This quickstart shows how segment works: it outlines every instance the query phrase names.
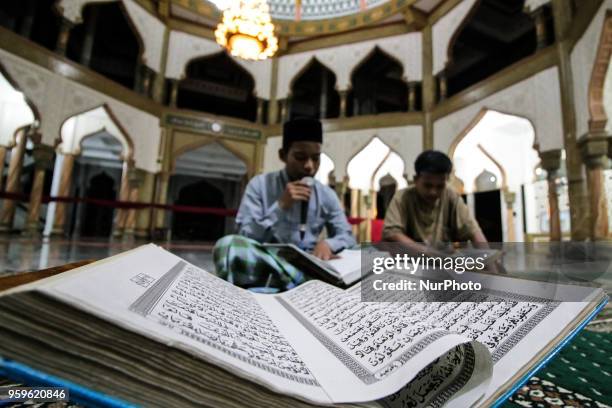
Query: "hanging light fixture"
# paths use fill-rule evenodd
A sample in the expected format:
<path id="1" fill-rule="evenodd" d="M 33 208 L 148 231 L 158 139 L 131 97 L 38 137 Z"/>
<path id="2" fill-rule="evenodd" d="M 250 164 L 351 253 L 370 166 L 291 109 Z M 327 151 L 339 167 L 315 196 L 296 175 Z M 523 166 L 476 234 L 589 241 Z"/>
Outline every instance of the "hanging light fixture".
<path id="1" fill-rule="evenodd" d="M 268 6 L 265 0 L 237 0 L 223 12 L 223 17 L 215 32 L 216 40 L 220 45 L 224 47 L 234 56 L 250 60 L 262 60 L 274 55 L 278 48 L 278 39 L 274 33 L 274 26 L 271 21 Z"/>

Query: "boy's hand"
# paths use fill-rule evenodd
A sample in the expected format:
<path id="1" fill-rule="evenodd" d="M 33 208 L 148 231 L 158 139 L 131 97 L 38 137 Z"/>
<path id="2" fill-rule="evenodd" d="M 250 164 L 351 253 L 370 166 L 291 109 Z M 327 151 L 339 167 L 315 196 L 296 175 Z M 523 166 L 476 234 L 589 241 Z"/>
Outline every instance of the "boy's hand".
<path id="1" fill-rule="evenodd" d="M 334 254 L 326 241 L 323 240 L 318 242 L 313 251 L 313 255 L 323 260 L 327 260 L 339 258 L 340 257 Z"/>

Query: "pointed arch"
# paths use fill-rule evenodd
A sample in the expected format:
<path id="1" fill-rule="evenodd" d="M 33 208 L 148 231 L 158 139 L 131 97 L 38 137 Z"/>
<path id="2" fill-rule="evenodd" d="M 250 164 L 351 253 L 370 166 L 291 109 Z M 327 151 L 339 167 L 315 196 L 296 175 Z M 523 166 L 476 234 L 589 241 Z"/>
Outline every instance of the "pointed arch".
<path id="1" fill-rule="evenodd" d="M 482 160 L 492 163 L 493 167 L 500 169 L 500 177 L 506 180 L 503 187 L 514 187 L 531 181 L 531 170 L 524 171 L 533 167 L 539 160 L 535 134 L 535 128 L 530 120 L 522 116 L 490 109 L 483 108 L 455 138 L 451 144 L 448 154 L 454 163 L 454 176 L 459 177 L 463 180 L 467 189 L 471 189 L 473 178 L 480 169 L 476 166 L 478 162 L 475 157 L 480 156 Z M 495 141 L 495 149 L 498 153 L 494 156 L 491 149 L 494 145 L 484 146 L 494 139 Z M 460 153 L 458 151 L 463 142 L 469 142 L 462 149 Z M 512 154 L 512 158 L 507 155 L 502 157 L 506 152 Z M 457 156 L 458 152 L 462 156 Z M 520 156 L 520 160 L 515 159 Z"/>
<path id="2" fill-rule="evenodd" d="M 609 71 L 610 59 L 612 56 L 612 10 L 606 10 L 605 16 L 598 45 L 597 52 L 590 79 L 588 93 L 589 121 L 589 132 L 600 132 L 605 131 L 608 121 L 604 97 L 606 81 L 610 81 L 612 79 L 606 79 Z"/>
<path id="3" fill-rule="evenodd" d="M 0 65 L 0 145 L 4 144 L 8 147 L 14 147 L 17 131 L 26 126 L 40 127 L 40 115 L 36 106 L 19 88 L 18 84 L 14 81 L 1 64 Z"/>
<path id="4" fill-rule="evenodd" d="M 376 135 L 373 135 L 348 161 L 346 167 L 346 173 L 349 177 L 349 187 L 353 189 L 359 189 L 367 191 L 373 189 L 373 185 L 377 173 L 383 166 L 386 160 L 392 155 L 397 156 L 404 165 L 405 171 L 405 163 L 402 157 L 395 150 Z M 367 155 L 368 160 L 363 160 L 359 158 L 363 155 Z M 396 179 L 399 185 L 402 181 Z"/>
<path id="5" fill-rule="evenodd" d="M 351 87 L 347 101 L 347 109 L 349 116 L 361 114 L 372 114 L 407 111 L 408 103 L 408 86 L 405 76 L 405 69 L 401 61 L 376 45 L 354 68 L 350 73 Z"/>
<path id="6" fill-rule="evenodd" d="M 126 163 L 134 163 L 134 144 L 133 139 L 121 123 L 116 117 L 110 107 L 105 103 L 97 107 L 72 115 L 64 120 L 60 128 L 60 147 L 64 153 L 80 154 L 82 143 L 84 139 L 95 135 L 101 131 L 106 131 L 113 136 L 123 145 L 122 158 Z M 77 128 L 77 122 L 78 118 L 90 119 L 89 123 L 82 124 L 81 130 Z M 72 130 L 72 135 L 66 133 Z M 68 126 L 73 129 L 64 128 Z"/>
<path id="7" fill-rule="evenodd" d="M 337 77 L 334 71 L 315 57 L 312 57 L 308 63 L 290 80 L 289 97 L 291 101 L 290 108 L 290 117 L 303 116 L 319 118 L 329 118 L 338 117 L 340 113 L 340 99 L 338 91 L 336 89 Z M 302 87 L 301 81 L 305 82 Z M 316 70 L 320 70 L 320 76 L 319 74 Z M 309 75 L 314 77 L 308 79 Z"/>
<path id="8" fill-rule="evenodd" d="M 72 29 L 67 46 L 66 56 L 75 61 L 81 61 L 83 54 L 83 49 L 88 30 L 93 28 L 95 32 L 90 59 L 86 64 L 93 70 L 132 90 L 137 85 L 141 71 L 141 65 L 144 61 L 145 45 L 145 40 L 136 25 L 123 1 L 93 1 L 81 4 L 81 12 L 98 23 L 83 20 Z M 121 69 L 117 70 L 107 69 L 109 55 L 114 59 L 114 65 L 121 64 Z M 104 63 L 99 63 L 95 57 L 101 49 L 107 50 Z M 118 21 L 108 21 L 110 17 L 116 17 L 122 21 L 118 25 Z M 117 44 L 121 44 L 123 48 L 120 53 L 116 52 Z M 106 35 L 101 35 L 100 30 L 106 30 Z M 130 56 L 123 56 L 126 52 Z"/>
<path id="9" fill-rule="evenodd" d="M 249 178 L 253 176 L 254 170 L 251 159 L 245 154 L 232 146 L 232 145 L 221 139 L 207 138 L 207 139 L 187 144 L 176 149 L 172 155 L 172 160 L 170 168 L 170 172 L 171 174 L 175 173 L 177 161 L 184 154 L 190 151 L 196 150 L 208 145 L 217 143 L 241 160 L 247 166 L 247 177 Z"/>
<path id="10" fill-rule="evenodd" d="M 179 87 L 177 103 L 178 107 L 245 119 L 252 121 L 256 120 L 257 103 L 255 92 L 255 79 L 251 73 L 224 51 L 220 51 L 207 55 L 195 57 L 189 60 L 185 66 L 185 74 L 179 82 Z"/>
<path id="11" fill-rule="evenodd" d="M 447 86 L 447 96 L 451 96 L 487 78 L 505 68 L 534 53 L 537 48 L 536 28 L 533 18 L 525 13 L 521 0 L 477 0 L 467 13 L 451 37 L 446 50 L 446 64 L 436 73 L 444 76 Z"/>

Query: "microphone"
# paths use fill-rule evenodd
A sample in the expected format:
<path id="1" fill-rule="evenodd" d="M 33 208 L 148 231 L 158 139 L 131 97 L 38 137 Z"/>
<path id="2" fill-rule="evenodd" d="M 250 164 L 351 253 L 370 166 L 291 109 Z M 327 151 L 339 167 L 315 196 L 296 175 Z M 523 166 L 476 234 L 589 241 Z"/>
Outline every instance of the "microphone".
<path id="1" fill-rule="evenodd" d="M 299 223 L 300 240 L 303 240 L 306 232 L 307 226 L 307 218 L 309 203 L 309 201 L 302 201 L 300 209 L 301 210 L 300 215 L 300 225 Z M 314 179 L 311 177 L 303 177 L 301 180 L 302 183 L 308 185 L 308 187 L 312 187 L 314 184 Z"/>

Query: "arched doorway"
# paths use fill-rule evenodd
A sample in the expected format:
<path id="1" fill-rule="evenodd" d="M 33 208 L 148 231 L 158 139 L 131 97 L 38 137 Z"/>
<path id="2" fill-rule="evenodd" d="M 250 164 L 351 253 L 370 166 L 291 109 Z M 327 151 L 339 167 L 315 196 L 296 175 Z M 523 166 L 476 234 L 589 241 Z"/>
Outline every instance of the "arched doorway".
<path id="1" fill-rule="evenodd" d="M 240 202 L 243 187 L 246 180 L 247 166 L 243 160 L 220 143 L 214 142 L 188 151 L 180 155 L 176 160 L 169 187 L 169 201 L 178 206 L 183 206 L 220 209 L 236 209 Z M 176 211 L 171 214 L 172 237 L 177 240 L 200 241 L 213 242 L 233 230 L 234 221 L 233 217 L 209 214 Z"/>
<path id="2" fill-rule="evenodd" d="M 373 52 L 360 63 L 354 71 L 351 77 L 352 88 L 347 100 L 347 110 L 349 116 L 375 114 L 389 112 L 401 112 L 407 110 L 408 100 L 408 88 L 403 76 L 403 67 L 399 62 L 376 47 Z"/>
<path id="3" fill-rule="evenodd" d="M 102 106 L 74 115 L 66 119 L 60 128 L 61 140 L 57 150 L 62 153 L 56 162 L 52 195 L 85 197 L 90 188 L 90 180 L 100 173 L 104 172 L 115 180 L 115 189 L 119 192 L 112 197 L 108 196 L 109 200 L 129 201 L 128 173 L 134 164 L 134 145 L 132 139 L 117 120 L 107 105 Z M 81 232 L 82 222 L 87 220 L 82 219 L 86 204 L 59 203 L 50 206 L 48 216 L 54 220 L 45 227 L 45 234 L 70 235 Z M 118 233 L 123 231 L 127 210 L 117 209 L 114 213 L 113 227 Z M 105 226 L 98 231 L 109 231 Z M 108 199 L 104 196 L 97 199 Z M 92 231 L 87 227 L 84 231 Z M 101 213 L 108 210 L 100 209 Z"/>
<path id="4" fill-rule="evenodd" d="M 81 143 L 81 153 L 75 162 L 74 175 L 73 196 L 89 199 L 111 202 L 118 199 L 123 169 L 122 151 L 123 147 L 116 137 L 105 131 L 101 131 L 84 139 Z M 79 237 L 94 237 L 105 238 L 111 236 L 114 216 L 116 211 L 113 207 L 90 202 L 86 202 L 78 205 L 74 214 L 71 231 L 78 232 Z"/>
<path id="5" fill-rule="evenodd" d="M 530 198 L 525 196 L 525 186 L 533 184 L 534 178 L 533 170 L 540 160 L 535 146 L 535 130 L 530 121 L 524 118 L 491 110 L 485 110 L 477 116 L 478 121 L 457 138 L 451 148 L 450 155 L 454 165 L 454 175 L 462 181 L 468 205 L 489 241 L 498 242 L 510 240 L 515 241 L 523 241 L 526 230 L 525 211 L 525 200 Z"/>
<path id="6" fill-rule="evenodd" d="M 133 27 L 121 2 L 87 4 L 83 10 L 83 23 L 76 26 L 71 30 L 66 53 L 67 57 L 89 67 L 104 76 L 130 89 L 134 89 L 136 82 L 138 68 L 141 61 L 142 41 Z"/>
<path id="7" fill-rule="evenodd" d="M 192 60 L 187 66 L 185 79 L 179 82 L 177 105 L 180 108 L 202 111 L 225 116 L 236 117 L 252 121 L 256 120 L 257 102 L 254 94 L 255 82 L 252 76 L 226 53 L 224 52 Z"/>
<path id="8" fill-rule="evenodd" d="M 369 221 L 382 219 L 378 216 L 378 193 L 381 185 L 380 181 L 388 175 L 394 179 L 396 188 L 407 188 L 407 182 L 403 175 L 405 171 L 405 164 L 402 158 L 378 137 L 373 137 L 347 164 L 347 173 L 349 177 L 349 186 L 351 193 L 351 217 L 364 218 L 369 222 L 363 223 L 355 230 L 361 240 L 375 239 L 380 237 L 372 235 L 372 226 Z M 373 224 L 376 231 L 382 233 L 381 222 Z M 380 203 L 384 205 L 385 201 Z"/>
<path id="9" fill-rule="evenodd" d="M 289 115 L 290 119 L 300 117 L 320 118 L 321 119 L 338 117 L 340 112 L 340 98 L 338 93 L 335 88 L 336 80 L 335 73 L 315 59 L 313 59 L 297 77 L 293 80 L 291 88 L 291 99 Z"/>
<path id="10" fill-rule="evenodd" d="M 448 50 L 449 62 L 444 74 L 447 79 L 448 96 L 453 95 L 482 80 L 510 65 L 534 53 L 537 46 L 536 30 L 534 17 L 526 13 L 524 6 L 525 0 L 480 0 L 474 7 L 453 37 Z M 545 5 L 545 11 L 548 25 L 551 18 L 549 10 Z"/>

